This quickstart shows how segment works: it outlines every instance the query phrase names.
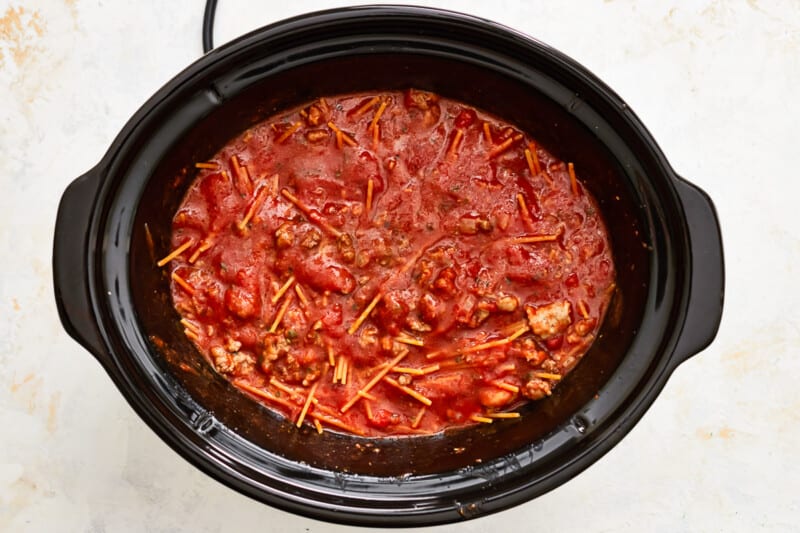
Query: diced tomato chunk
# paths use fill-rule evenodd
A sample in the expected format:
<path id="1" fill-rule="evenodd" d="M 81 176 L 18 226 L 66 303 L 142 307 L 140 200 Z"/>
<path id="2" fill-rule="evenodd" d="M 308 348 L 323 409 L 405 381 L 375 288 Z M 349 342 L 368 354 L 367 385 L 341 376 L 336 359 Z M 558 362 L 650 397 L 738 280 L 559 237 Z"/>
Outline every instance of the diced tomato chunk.
<path id="1" fill-rule="evenodd" d="M 254 294 L 239 286 L 235 285 L 229 288 L 225 296 L 225 303 L 228 309 L 239 318 L 246 319 L 254 316 L 257 310 L 257 301 Z"/>

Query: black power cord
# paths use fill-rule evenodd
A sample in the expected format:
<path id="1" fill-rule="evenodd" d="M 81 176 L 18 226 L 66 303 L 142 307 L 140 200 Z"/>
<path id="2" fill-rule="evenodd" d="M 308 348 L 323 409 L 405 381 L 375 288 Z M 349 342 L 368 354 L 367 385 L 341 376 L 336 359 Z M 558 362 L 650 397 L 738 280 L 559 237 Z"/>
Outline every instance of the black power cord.
<path id="1" fill-rule="evenodd" d="M 206 53 L 213 49 L 213 32 L 214 22 L 217 0 L 207 0 L 205 7 L 202 26 L 202 44 L 204 53 Z"/>

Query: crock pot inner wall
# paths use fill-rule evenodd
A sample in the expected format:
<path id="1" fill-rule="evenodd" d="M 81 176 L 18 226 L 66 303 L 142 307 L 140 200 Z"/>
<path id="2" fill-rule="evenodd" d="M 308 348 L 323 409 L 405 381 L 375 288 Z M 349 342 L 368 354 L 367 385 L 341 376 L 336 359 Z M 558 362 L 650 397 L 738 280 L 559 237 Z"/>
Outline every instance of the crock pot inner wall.
<path id="1" fill-rule="evenodd" d="M 179 387 L 222 423 L 261 448 L 294 460 L 329 469 L 384 475 L 443 472 L 499 457 L 542 439 L 581 408 L 601 388 L 625 354 L 638 327 L 646 299 L 649 272 L 647 251 L 642 243 L 640 209 L 626 174 L 595 134 L 561 106 L 519 81 L 461 61 L 422 55 L 377 54 L 331 59 L 307 64 L 266 77 L 254 70 L 241 77 L 243 90 L 198 122 L 176 143 L 164 149 L 163 157 L 150 177 L 137 208 L 130 241 L 130 284 L 135 314 L 146 337 L 163 340 L 163 349 L 152 343 L 148 352 L 134 355 L 162 368 L 176 382 L 176 394 L 184 394 Z M 528 405 L 520 422 L 499 423 L 435 437 L 395 439 L 367 440 L 328 433 L 321 436 L 307 429 L 300 430 L 236 390 L 213 371 L 183 334 L 169 295 L 169 282 L 166 271 L 155 267 L 147 245 L 144 227 L 146 222 L 154 240 L 156 256 L 166 255 L 170 247 L 171 219 L 196 172 L 192 163 L 209 159 L 222 145 L 245 129 L 278 111 L 318 97 L 356 91 L 402 89 L 412 87 L 430 90 L 489 111 L 527 131 L 561 159 L 574 161 L 582 179 L 599 203 L 611 236 L 619 275 L 618 290 L 600 336 L 587 356 L 550 398 Z"/>

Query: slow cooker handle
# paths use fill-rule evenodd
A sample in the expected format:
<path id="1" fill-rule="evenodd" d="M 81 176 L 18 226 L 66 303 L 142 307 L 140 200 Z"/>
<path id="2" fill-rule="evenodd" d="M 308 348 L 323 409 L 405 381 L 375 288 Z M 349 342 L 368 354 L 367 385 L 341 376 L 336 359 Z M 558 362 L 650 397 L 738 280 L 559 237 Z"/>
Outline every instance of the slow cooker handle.
<path id="1" fill-rule="evenodd" d="M 724 296 L 724 266 L 722 240 L 716 210 L 711 199 L 704 191 L 676 175 L 675 184 L 684 209 L 687 222 L 691 254 L 691 283 L 687 311 L 682 331 L 673 355 L 674 365 L 679 364 L 708 346 L 716 335 L 721 320 Z"/>
<path id="2" fill-rule="evenodd" d="M 54 234 L 53 263 L 54 289 L 60 319 L 68 334 L 93 354 L 105 366 L 109 360 L 109 356 L 98 330 L 94 313 L 92 309 L 88 285 L 88 252 L 92 249 L 87 245 L 91 215 L 100 183 L 100 173 L 97 166 L 72 182 L 65 191 L 59 204 Z"/>

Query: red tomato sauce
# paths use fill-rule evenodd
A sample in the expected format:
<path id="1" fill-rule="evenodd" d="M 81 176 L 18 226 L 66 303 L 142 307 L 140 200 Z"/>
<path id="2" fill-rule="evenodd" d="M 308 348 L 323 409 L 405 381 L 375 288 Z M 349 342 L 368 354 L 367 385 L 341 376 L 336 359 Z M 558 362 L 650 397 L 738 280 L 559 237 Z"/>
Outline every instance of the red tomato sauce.
<path id="1" fill-rule="evenodd" d="M 549 396 L 588 350 L 600 327 L 614 287 L 615 271 L 608 235 L 595 202 L 578 179 L 571 164 L 565 164 L 513 126 L 472 107 L 425 92 L 410 91 L 328 97 L 273 116 L 230 141 L 210 161 L 196 164 L 198 172 L 173 219 L 172 251 L 159 265 L 170 264 L 172 297 L 186 334 L 215 369 L 242 391 L 300 425 L 369 436 L 436 433 L 447 428 L 519 417 L 520 404 Z"/>

